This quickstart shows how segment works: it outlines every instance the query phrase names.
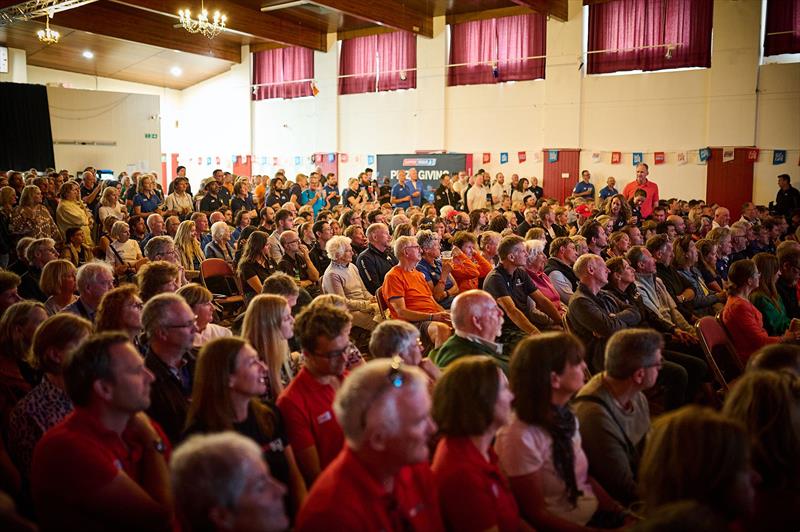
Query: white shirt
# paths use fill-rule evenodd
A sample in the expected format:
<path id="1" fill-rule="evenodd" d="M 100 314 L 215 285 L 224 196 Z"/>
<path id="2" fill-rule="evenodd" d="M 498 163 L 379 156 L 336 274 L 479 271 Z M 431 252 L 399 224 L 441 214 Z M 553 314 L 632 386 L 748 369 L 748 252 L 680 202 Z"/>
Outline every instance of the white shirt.
<path id="1" fill-rule="evenodd" d="M 490 207 L 486 197 L 487 191 L 485 187 L 481 186 L 472 186 L 467 193 L 466 203 L 469 211 L 472 211 L 478 209 L 486 209 Z"/>

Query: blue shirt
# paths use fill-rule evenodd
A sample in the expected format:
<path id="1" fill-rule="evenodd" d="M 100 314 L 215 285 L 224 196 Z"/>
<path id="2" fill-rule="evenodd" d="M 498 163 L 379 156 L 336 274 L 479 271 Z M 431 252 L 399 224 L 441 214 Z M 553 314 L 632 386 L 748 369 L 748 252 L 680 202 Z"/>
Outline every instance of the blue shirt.
<path id="1" fill-rule="evenodd" d="M 145 194 L 141 193 L 136 194 L 133 199 L 133 206 L 141 206 L 141 213 L 147 213 L 154 212 L 161 202 L 160 197 L 154 191 L 149 199 Z"/>
<path id="2" fill-rule="evenodd" d="M 413 192 L 420 192 L 420 195 L 417 197 L 412 197 L 411 201 L 414 206 L 421 206 L 424 198 L 424 186 L 421 180 L 416 180 L 416 186 L 414 180 L 408 180 L 406 183 Z"/>
<path id="3" fill-rule="evenodd" d="M 403 186 L 399 182 L 393 186 L 391 194 L 392 199 L 397 199 L 411 196 L 414 191 L 413 187 L 408 180 Z M 394 207 L 403 208 L 407 208 L 412 204 L 408 200 L 392 204 Z"/>
<path id="4" fill-rule="evenodd" d="M 604 200 L 609 197 L 619 194 L 618 190 L 609 186 L 607 186 L 602 189 L 601 189 L 599 193 L 600 199 Z"/>
<path id="5" fill-rule="evenodd" d="M 436 258 L 433 265 L 432 265 L 424 259 L 420 260 L 416 267 L 417 270 L 423 273 L 426 281 L 431 282 L 435 285 L 440 281 L 442 272 L 442 262 L 440 258 Z M 437 302 L 445 309 L 449 309 L 455 296 L 449 296 L 444 299 Z M 445 290 L 449 290 L 453 285 L 452 277 L 449 275 L 445 281 Z"/>
<path id="6" fill-rule="evenodd" d="M 308 204 L 314 198 L 316 191 L 308 189 L 301 192 L 301 204 L 304 206 Z M 313 211 L 315 220 L 318 213 L 325 205 L 322 193 L 313 204 L 311 204 Z"/>
<path id="7" fill-rule="evenodd" d="M 593 184 L 582 181 L 579 181 L 576 185 L 573 191 L 573 194 L 578 194 L 590 190 L 591 194 L 588 196 L 583 197 L 589 197 L 593 199 L 595 195 L 595 189 Z"/>

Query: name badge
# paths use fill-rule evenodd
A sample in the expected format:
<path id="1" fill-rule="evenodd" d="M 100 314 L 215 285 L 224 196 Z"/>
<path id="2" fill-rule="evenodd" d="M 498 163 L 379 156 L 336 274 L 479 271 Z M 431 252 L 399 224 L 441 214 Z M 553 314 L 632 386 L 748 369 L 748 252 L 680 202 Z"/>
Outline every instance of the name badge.
<path id="1" fill-rule="evenodd" d="M 322 414 L 317 417 L 317 422 L 318 424 L 322 424 L 331 420 L 332 419 L 332 415 L 330 411 L 326 411 L 326 412 Z"/>

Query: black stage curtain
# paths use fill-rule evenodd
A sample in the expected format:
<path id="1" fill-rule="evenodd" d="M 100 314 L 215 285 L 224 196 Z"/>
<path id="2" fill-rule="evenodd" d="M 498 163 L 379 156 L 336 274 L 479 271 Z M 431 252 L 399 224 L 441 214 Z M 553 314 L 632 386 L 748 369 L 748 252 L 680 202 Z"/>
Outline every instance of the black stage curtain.
<path id="1" fill-rule="evenodd" d="M 12 83 L 0 83 L 0 138 L 0 168 L 6 169 L 26 170 L 33 168 L 43 170 L 48 167 L 55 167 L 53 145 L 47 91 L 45 86 L 39 85 Z"/>

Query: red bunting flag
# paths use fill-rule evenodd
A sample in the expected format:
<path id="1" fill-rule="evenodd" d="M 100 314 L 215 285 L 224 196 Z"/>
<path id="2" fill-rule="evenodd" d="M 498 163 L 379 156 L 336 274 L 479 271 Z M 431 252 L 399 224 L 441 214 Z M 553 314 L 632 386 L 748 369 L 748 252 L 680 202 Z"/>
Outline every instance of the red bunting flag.
<path id="1" fill-rule="evenodd" d="M 750 148 L 747 152 L 747 161 L 757 162 L 759 157 L 759 151 L 761 151 L 757 148 Z"/>
<path id="2" fill-rule="evenodd" d="M 491 159 L 491 154 L 489 153 L 483 153 L 483 157 L 482 158 L 483 164 L 487 164 L 490 163 Z"/>
<path id="3" fill-rule="evenodd" d="M 340 153 L 339 156 L 339 161 L 343 163 L 347 163 L 348 161 L 348 154 L 344 153 Z"/>
<path id="4" fill-rule="evenodd" d="M 660 164 L 664 164 L 665 160 L 665 153 L 663 152 L 654 152 L 654 162 L 656 165 Z"/>
<path id="5" fill-rule="evenodd" d="M 319 153 L 315 155 L 315 161 L 317 164 L 321 164 L 323 161 L 323 154 Z"/>
<path id="6" fill-rule="evenodd" d="M 526 152 L 524 151 L 519 151 L 518 154 L 518 160 L 521 164 L 522 163 L 526 161 Z"/>
<path id="7" fill-rule="evenodd" d="M 611 157 L 611 164 L 619 164 L 621 161 L 621 152 L 612 152 Z"/>

